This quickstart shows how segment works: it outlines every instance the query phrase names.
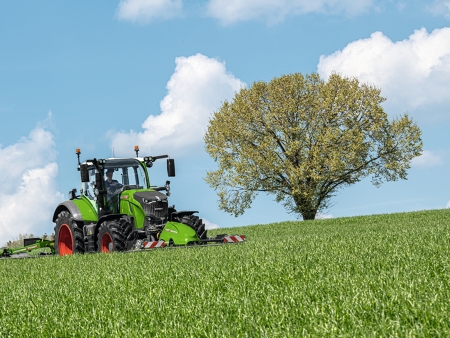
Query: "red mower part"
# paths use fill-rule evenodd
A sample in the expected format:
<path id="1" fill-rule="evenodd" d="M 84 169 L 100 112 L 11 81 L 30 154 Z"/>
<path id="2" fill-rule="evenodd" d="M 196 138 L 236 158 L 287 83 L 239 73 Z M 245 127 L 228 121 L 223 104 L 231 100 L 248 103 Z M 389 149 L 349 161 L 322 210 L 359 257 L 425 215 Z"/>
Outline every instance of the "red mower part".
<path id="1" fill-rule="evenodd" d="M 143 248 L 145 249 L 160 248 L 165 246 L 167 244 L 162 240 L 160 240 L 158 241 L 144 242 L 143 244 Z"/>
<path id="2" fill-rule="evenodd" d="M 113 242 L 111 237 L 109 233 L 104 233 L 101 240 L 101 252 L 105 253 L 109 253 L 112 252 L 113 246 Z"/>
<path id="3" fill-rule="evenodd" d="M 72 255 L 74 250 L 73 249 L 73 238 L 72 233 L 70 228 L 67 224 L 63 224 L 60 228 L 58 235 L 58 249 L 60 256 L 68 255 Z"/>
<path id="4" fill-rule="evenodd" d="M 229 236 L 225 236 L 224 239 L 224 243 L 234 243 L 241 242 L 245 241 L 245 236 L 243 235 L 231 235 Z"/>

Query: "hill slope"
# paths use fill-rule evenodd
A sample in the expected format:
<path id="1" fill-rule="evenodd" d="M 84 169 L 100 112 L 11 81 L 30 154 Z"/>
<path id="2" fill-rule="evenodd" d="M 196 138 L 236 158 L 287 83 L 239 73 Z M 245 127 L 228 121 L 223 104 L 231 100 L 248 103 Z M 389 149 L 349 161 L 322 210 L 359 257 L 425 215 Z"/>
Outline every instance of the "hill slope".
<path id="1" fill-rule="evenodd" d="M 0 336 L 33 336 L 128 337 L 143 336 L 178 337 L 265 336 L 269 337 L 328 336 L 387 336 L 450 335 L 450 323 L 448 319 L 450 291 L 450 210 L 431 211 L 322 220 L 310 222 L 288 222 L 228 229 L 224 232 L 247 234 L 246 244 L 157 250 L 140 253 L 101 254 L 0 261 L 1 309 Z"/>

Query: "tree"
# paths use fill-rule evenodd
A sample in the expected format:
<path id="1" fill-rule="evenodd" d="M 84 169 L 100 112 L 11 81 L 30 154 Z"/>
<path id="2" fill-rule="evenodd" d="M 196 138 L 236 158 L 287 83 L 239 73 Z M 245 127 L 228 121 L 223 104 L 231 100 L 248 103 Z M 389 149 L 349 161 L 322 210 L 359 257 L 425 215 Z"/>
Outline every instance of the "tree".
<path id="1" fill-rule="evenodd" d="M 314 220 L 317 213 L 330 207 L 330 200 L 340 188 L 351 185 L 368 176 L 372 176 L 372 183 L 379 187 L 384 181 L 406 179 L 411 160 L 422 153 L 421 129 L 405 114 L 390 121 L 380 104 L 386 100 L 380 94 L 380 89 L 360 82 L 356 79 L 334 74 L 325 82 L 315 73 L 305 76 L 297 73 L 276 78 L 269 82 L 255 82 L 249 89 L 243 88 L 237 93 L 231 102 L 225 101 L 219 110 L 212 115 L 204 138 L 206 150 L 218 165 L 218 170 L 207 172 L 206 182 L 218 192 L 220 209 L 238 216 L 250 207 L 252 201 L 259 192 L 274 194 L 276 202 L 282 202 L 289 211 L 301 214 L 304 220 Z"/>

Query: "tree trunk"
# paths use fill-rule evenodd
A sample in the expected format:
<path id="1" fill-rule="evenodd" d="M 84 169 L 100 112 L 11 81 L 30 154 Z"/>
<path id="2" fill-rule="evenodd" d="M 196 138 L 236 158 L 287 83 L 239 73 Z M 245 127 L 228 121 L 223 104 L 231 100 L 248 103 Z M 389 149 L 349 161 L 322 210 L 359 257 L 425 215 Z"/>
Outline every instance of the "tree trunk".
<path id="1" fill-rule="evenodd" d="M 297 198 L 293 195 L 295 203 L 297 207 L 298 212 L 302 215 L 303 220 L 314 220 L 316 216 L 317 212 L 317 208 L 316 208 L 312 206 L 310 201 L 304 200 L 306 199 Z"/>
<path id="2" fill-rule="evenodd" d="M 317 212 L 312 210 L 308 210 L 306 211 L 301 211 L 302 216 L 303 220 L 314 220 Z"/>

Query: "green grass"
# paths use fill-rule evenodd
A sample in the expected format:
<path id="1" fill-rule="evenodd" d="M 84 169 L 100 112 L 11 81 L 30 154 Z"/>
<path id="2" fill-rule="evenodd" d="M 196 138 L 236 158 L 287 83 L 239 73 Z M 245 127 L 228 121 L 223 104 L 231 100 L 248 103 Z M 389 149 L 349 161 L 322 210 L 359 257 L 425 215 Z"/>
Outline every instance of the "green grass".
<path id="1" fill-rule="evenodd" d="M 231 337 L 319 337 L 328 336 L 367 337 L 394 336 L 407 337 L 450 336 L 450 209 L 420 212 L 332 219 L 309 222 L 288 222 L 215 231 L 246 234 L 249 239 L 245 244 L 156 250 L 150 252 L 83 255 L 0 261 L 0 337 Z"/>

